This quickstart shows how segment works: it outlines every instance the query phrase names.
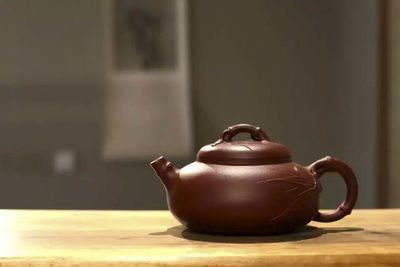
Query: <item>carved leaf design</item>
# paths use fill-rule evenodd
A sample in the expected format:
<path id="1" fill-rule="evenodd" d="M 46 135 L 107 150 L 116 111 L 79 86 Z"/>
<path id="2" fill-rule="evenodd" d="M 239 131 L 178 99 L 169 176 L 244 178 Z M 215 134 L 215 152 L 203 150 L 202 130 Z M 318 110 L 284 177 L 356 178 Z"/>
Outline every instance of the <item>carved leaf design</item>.
<path id="1" fill-rule="evenodd" d="M 271 219 L 271 221 L 276 220 L 290 212 L 295 205 L 307 195 L 311 192 L 317 190 L 317 182 L 315 178 L 312 180 L 307 180 L 300 176 L 294 171 L 290 170 L 281 170 L 270 168 L 269 171 L 278 172 L 280 173 L 276 175 L 279 178 L 273 178 L 262 180 L 257 181 L 257 183 L 274 182 L 280 182 L 292 184 L 294 186 L 283 192 L 286 194 L 292 194 L 300 189 L 300 192 L 298 192 L 294 199 L 282 212 Z"/>

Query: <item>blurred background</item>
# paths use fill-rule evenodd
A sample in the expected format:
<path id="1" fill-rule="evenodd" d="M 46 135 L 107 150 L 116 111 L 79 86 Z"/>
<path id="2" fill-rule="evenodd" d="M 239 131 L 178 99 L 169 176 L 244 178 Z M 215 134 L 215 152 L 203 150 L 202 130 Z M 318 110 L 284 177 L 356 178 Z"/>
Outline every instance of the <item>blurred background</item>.
<path id="1" fill-rule="evenodd" d="M 400 163 L 400 143 L 396 138 L 400 133 L 400 79 L 397 74 L 400 69 L 400 2 L 371 0 L 340 1 L 198 0 L 78 0 L 0 0 L 0 208 L 85 209 L 167 209 L 163 186 L 150 167 L 148 162 L 163 154 L 179 168 L 193 161 L 199 148 L 218 139 L 225 128 L 238 123 L 251 123 L 262 127 L 272 139 L 289 147 L 296 162 L 307 165 L 327 155 L 343 159 L 352 167 L 358 178 L 360 190 L 357 208 L 400 207 Z M 336 208 L 344 198 L 345 185 L 338 175 L 324 175 L 321 208 Z"/>

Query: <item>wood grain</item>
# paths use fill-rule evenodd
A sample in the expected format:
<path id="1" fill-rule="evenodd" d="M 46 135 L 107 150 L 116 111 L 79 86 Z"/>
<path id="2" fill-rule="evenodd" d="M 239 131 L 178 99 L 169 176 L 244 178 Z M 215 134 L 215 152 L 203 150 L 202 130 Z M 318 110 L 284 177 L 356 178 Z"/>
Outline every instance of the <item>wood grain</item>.
<path id="1" fill-rule="evenodd" d="M 352 215 L 334 223 L 314 223 L 300 231 L 289 235 L 262 237 L 245 237 L 213 236 L 194 233 L 182 226 L 166 211 L 78 211 L 40 210 L 0 210 L 0 266 L 165 266 L 280 266 L 285 265 L 308 266 L 339 266 L 343 265 L 360 266 L 400 266 L 400 210 L 355 210 Z"/>

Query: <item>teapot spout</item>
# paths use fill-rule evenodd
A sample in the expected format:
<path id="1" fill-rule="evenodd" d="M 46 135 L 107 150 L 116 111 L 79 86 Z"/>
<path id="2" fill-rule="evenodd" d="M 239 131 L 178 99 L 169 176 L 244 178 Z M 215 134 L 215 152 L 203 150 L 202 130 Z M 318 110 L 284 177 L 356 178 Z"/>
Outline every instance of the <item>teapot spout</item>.
<path id="1" fill-rule="evenodd" d="M 161 180 L 167 190 L 171 189 L 174 184 L 178 182 L 179 176 L 179 169 L 173 166 L 173 164 L 162 156 L 155 160 L 150 163 L 151 167 L 153 168 L 157 175 Z"/>

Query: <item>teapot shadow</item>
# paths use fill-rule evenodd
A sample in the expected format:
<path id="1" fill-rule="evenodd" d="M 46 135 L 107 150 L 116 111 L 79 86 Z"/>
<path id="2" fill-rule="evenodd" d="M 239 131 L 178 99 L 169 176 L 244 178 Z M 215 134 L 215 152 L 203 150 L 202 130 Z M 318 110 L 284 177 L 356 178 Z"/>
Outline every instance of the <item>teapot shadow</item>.
<path id="1" fill-rule="evenodd" d="M 214 235 L 199 233 L 192 230 L 181 225 L 177 226 L 171 227 L 163 232 L 150 233 L 150 235 L 158 236 L 159 235 L 169 235 L 184 239 L 198 241 L 206 242 L 223 243 L 243 243 L 241 244 L 250 243 L 274 243 L 283 242 L 298 241 L 316 238 L 325 234 L 332 234 L 344 232 L 350 232 L 363 231 L 363 228 L 349 227 L 333 227 L 321 228 L 313 226 L 305 226 L 293 232 L 286 234 L 279 235 L 253 236 L 240 236 L 218 235 Z"/>

